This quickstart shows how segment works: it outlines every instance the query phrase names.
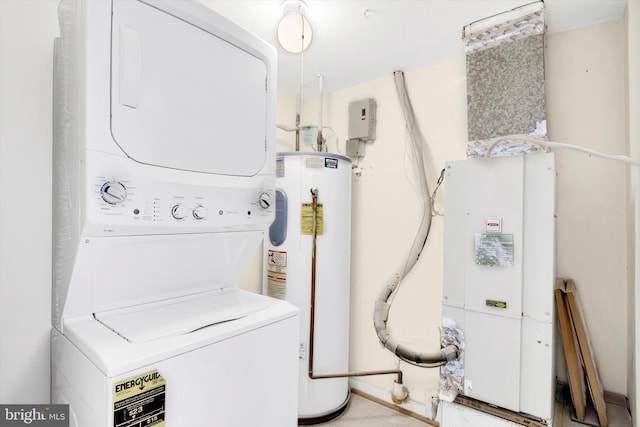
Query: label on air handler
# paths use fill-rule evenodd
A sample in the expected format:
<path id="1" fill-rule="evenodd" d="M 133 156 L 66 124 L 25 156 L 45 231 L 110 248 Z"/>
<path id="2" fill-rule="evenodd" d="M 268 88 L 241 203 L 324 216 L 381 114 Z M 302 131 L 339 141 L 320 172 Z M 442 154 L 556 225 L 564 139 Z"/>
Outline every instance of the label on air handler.
<path id="1" fill-rule="evenodd" d="M 505 267 L 514 267 L 514 238 L 513 234 L 492 233 L 476 233 L 475 238 L 475 260 L 477 265 Z"/>
<path id="2" fill-rule="evenodd" d="M 113 384 L 113 427 L 165 427 L 165 380 L 155 369 L 138 375 L 121 380 Z"/>

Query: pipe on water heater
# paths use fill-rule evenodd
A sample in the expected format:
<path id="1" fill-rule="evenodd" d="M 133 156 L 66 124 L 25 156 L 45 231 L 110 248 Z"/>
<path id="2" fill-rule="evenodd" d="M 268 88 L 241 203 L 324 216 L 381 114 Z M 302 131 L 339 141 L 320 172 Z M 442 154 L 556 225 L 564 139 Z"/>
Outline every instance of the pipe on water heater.
<path id="1" fill-rule="evenodd" d="M 318 122 L 317 145 L 317 152 L 324 152 L 324 144 L 322 135 L 323 119 L 323 92 L 324 76 L 320 74 L 316 75 L 319 79 L 319 99 L 318 118 Z"/>
<path id="2" fill-rule="evenodd" d="M 408 390 L 403 384 L 403 372 L 399 369 L 370 371 L 352 372 L 321 375 L 314 374 L 314 342 L 315 332 L 316 282 L 317 226 L 318 194 L 318 188 L 311 188 L 310 191 L 312 198 L 312 244 L 311 267 L 311 290 L 310 313 L 309 346 L 308 369 L 308 377 L 313 380 L 350 377 L 384 375 L 391 374 L 398 375 L 391 393 L 392 401 L 398 405 L 408 400 Z"/>

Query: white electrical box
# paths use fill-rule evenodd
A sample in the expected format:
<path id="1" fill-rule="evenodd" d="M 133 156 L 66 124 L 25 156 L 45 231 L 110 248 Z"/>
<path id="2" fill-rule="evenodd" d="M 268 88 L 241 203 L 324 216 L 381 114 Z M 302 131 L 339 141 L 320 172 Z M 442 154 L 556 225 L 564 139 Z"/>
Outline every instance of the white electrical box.
<path id="1" fill-rule="evenodd" d="M 359 139 L 367 141 L 371 141 L 375 140 L 376 105 L 375 101 L 373 98 L 361 99 L 363 100 L 354 101 L 349 104 L 349 116 L 348 139 Z"/>
<path id="2" fill-rule="evenodd" d="M 553 354 L 555 259 L 555 170 L 553 153 L 536 155 L 483 158 L 448 162 L 446 168 L 446 203 L 444 257 L 443 317 L 453 319 L 464 334 L 465 343 L 464 362 L 464 394 L 482 401 L 544 420 L 552 421 L 554 405 L 554 358 Z"/>
<path id="3" fill-rule="evenodd" d="M 365 147 L 366 141 L 358 138 L 353 138 L 355 139 L 350 139 L 346 141 L 346 155 L 351 158 L 355 158 L 364 157 L 365 153 Z"/>

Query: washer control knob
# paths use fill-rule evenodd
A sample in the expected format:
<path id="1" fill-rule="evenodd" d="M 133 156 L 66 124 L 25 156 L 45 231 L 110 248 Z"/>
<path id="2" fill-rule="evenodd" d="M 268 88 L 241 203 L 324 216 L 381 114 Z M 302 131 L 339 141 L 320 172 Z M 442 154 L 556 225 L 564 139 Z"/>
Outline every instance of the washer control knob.
<path id="1" fill-rule="evenodd" d="M 108 204 L 115 205 L 123 203 L 126 199 L 127 195 L 127 191 L 125 186 L 121 182 L 115 181 L 107 181 L 100 187 L 100 194 L 102 199 Z"/>
<path id="2" fill-rule="evenodd" d="M 183 220 L 187 215 L 187 210 L 184 206 L 180 204 L 175 204 L 171 209 L 171 216 L 177 220 Z"/>
<path id="3" fill-rule="evenodd" d="M 272 204 L 272 197 L 270 193 L 266 192 L 262 192 L 259 196 L 259 201 L 258 199 L 259 204 L 262 209 L 268 209 Z"/>
<path id="4" fill-rule="evenodd" d="M 195 219 L 197 220 L 201 220 L 206 218 L 207 214 L 207 209 L 202 205 L 196 205 L 193 210 L 192 213 Z"/>

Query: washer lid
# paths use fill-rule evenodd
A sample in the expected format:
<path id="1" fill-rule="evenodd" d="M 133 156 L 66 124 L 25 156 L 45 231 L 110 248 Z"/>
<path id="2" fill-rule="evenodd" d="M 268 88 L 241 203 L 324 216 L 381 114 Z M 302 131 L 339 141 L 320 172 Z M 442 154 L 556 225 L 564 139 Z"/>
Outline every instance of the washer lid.
<path id="1" fill-rule="evenodd" d="M 128 341 L 136 343 L 147 342 L 171 336 L 187 334 L 212 325 L 242 318 L 269 307 L 269 299 L 263 295 L 240 292 L 236 288 L 212 293 L 194 295 L 183 298 L 178 298 L 129 308 L 98 313 L 94 315 L 97 320 Z"/>
<path id="2" fill-rule="evenodd" d="M 201 16 L 195 18 L 175 10 L 170 13 L 139 1 L 113 1 L 111 73 L 111 132 L 118 146 L 130 157 L 140 163 L 191 171 L 238 176 L 253 176 L 261 170 L 266 158 L 267 88 L 267 63 L 219 36 L 215 19 L 222 19 L 207 8 L 206 19 Z M 197 27 L 192 21 L 200 22 Z"/>

